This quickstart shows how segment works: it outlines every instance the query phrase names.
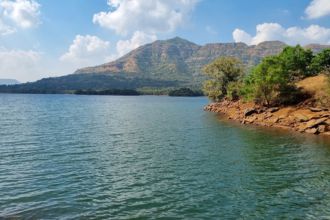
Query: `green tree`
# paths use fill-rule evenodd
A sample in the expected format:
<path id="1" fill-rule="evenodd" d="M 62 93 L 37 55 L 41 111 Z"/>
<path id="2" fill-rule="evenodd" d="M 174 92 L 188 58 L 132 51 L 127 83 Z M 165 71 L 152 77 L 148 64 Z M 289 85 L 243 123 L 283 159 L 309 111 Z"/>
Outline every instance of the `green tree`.
<path id="1" fill-rule="evenodd" d="M 311 64 L 311 68 L 316 74 L 321 72 L 323 71 L 330 70 L 330 49 L 324 49 L 323 51 L 316 55 L 313 59 Z"/>
<path id="2" fill-rule="evenodd" d="M 227 91 L 228 85 L 232 82 L 236 82 L 242 77 L 244 68 L 242 63 L 239 59 L 232 57 L 220 57 L 211 63 L 207 65 L 203 68 L 203 71 L 210 79 L 206 81 L 203 86 L 203 90 L 207 96 L 216 101 L 220 100 L 227 95 Z"/>
<path id="3" fill-rule="evenodd" d="M 261 63 L 253 69 L 250 75 L 246 78 L 245 83 L 243 90 L 244 96 L 248 99 L 253 99 L 255 102 L 269 106 L 276 100 L 281 90 L 281 88 L 286 87 L 289 83 L 289 77 L 288 72 L 283 70 L 283 66 L 281 60 L 278 56 L 271 56 L 263 59 Z"/>
<path id="4" fill-rule="evenodd" d="M 310 65 L 314 56 L 312 51 L 308 48 L 307 50 L 298 45 L 294 47 L 289 46 L 284 48 L 282 52 L 279 55 L 279 62 L 280 62 L 282 66 L 282 70 L 286 72 L 290 77 L 293 80 L 298 80 L 304 78 L 313 74 L 313 73 L 309 68 Z"/>

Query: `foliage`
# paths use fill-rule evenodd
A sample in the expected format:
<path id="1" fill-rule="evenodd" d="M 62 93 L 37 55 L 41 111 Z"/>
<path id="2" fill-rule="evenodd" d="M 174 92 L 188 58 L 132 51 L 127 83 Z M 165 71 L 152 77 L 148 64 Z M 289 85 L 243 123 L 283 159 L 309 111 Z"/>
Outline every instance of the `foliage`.
<path id="1" fill-rule="evenodd" d="M 108 89 L 106 90 L 78 90 L 74 92 L 74 94 L 79 95 L 114 95 L 131 96 L 136 96 L 141 94 L 135 90 L 131 89 Z"/>
<path id="2" fill-rule="evenodd" d="M 203 68 L 203 71 L 210 79 L 205 82 L 203 86 L 203 90 L 207 96 L 216 101 L 220 100 L 227 95 L 227 91 L 228 85 L 232 82 L 236 82 L 242 77 L 244 68 L 242 63 L 239 59 L 232 57 L 220 57 L 211 63 L 207 65 Z"/>
<path id="3" fill-rule="evenodd" d="M 47 78 L 31 83 L 27 83 L 14 85 L 4 86 L 0 86 L 0 92 L 5 93 L 70 93 L 71 91 L 82 90 L 94 90 L 123 89 L 135 89 L 145 87 L 155 87 L 159 88 L 170 87 L 177 87 L 180 82 L 174 81 L 167 81 L 155 80 L 147 78 L 134 78 L 127 76 L 123 75 L 99 74 L 73 74 L 65 76 L 51 78 Z"/>
<path id="4" fill-rule="evenodd" d="M 235 101 L 239 100 L 240 96 L 241 98 L 243 85 L 241 81 L 235 81 L 233 82 L 228 83 L 227 92 L 227 93 L 226 97 L 230 100 Z"/>
<path id="5" fill-rule="evenodd" d="M 326 68 L 327 64 L 330 60 L 329 55 L 329 50 L 323 50 L 319 55 L 314 56 L 311 50 L 304 50 L 300 45 L 293 47 L 286 47 L 278 56 L 270 56 L 263 59 L 261 63 L 254 68 L 249 75 L 245 78 L 241 93 L 245 99 L 254 101 L 258 103 L 267 105 L 282 104 L 295 104 L 310 97 L 306 93 L 297 88 L 295 84 L 299 80 L 318 73 L 322 68 Z"/>
<path id="6" fill-rule="evenodd" d="M 283 67 L 282 67 L 280 58 L 277 56 L 271 56 L 264 59 L 258 66 L 253 69 L 251 74 L 246 78 L 244 87 L 244 91 L 243 93 L 247 99 L 253 99 L 255 102 L 270 105 L 277 97 L 281 88 L 282 87 L 287 86 L 289 82 L 289 78 L 287 72 L 283 71 Z"/>
<path id="7" fill-rule="evenodd" d="M 282 52 L 278 55 L 279 61 L 282 66 L 282 71 L 286 71 L 290 78 L 293 80 L 301 79 L 311 75 L 315 73 L 313 70 L 309 69 L 309 67 L 312 61 L 314 56 L 312 51 L 308 48 L 307 50 L 298 45 L 294 47 L 292 47 L 288 46 L 284 48 Z"/>
<path id="8" fill-rule="evenodd" d="M 318 73 L 323 71 L 327 71 L 330 70 L 330 49 L 326 49 L 322 51 L 314 57 L 311 64 L 311 68 L 314 72 Z"/>
<path id="9" fill-rule="evenodd" d="M 170 91 L 169 94 L 169 96 L 178 96 L 193 97 L 202 96 L 204 95 L 202 91 L 196 91 L 195 89 L 195 91 L 189 88 L 181 88 L 179 89 Z"/>

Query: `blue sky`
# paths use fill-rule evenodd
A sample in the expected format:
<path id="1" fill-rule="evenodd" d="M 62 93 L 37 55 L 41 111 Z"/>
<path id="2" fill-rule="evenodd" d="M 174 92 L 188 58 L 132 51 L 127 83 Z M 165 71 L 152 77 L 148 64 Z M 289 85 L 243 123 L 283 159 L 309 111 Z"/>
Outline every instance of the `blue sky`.
<path id="1" fill-rule="evenodd" d="M 268 40 L 280 40 L 293 45 L 299 43 L 304 45 L 311 43 L 330 44 L 330 0 L 229 0 L 83 0 L 0 0 L 0 78 L 14 78 L 23 82 L 36 80 L 45 77 L 63 75 L 71 73 L 78 68 L 88 66 L 100 64 L 116 59 L 131 50 L 146 43 L 159 39 L 166 39 L 179 36 L 199 44 L 203 44 L 215 42 L 242 42 L 252 45 Z"/>

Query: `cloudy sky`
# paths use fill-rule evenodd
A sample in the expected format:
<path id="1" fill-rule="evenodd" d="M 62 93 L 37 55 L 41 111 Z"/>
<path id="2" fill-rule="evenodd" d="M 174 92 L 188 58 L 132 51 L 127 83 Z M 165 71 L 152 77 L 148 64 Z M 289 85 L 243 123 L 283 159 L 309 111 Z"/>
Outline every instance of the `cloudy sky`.
<path id="1" fill-rule="evenodd" d="M 292 45 L 313 43 L 330 44 L 330 0 L 184 0 L 0 0 L 0 78 L 9 78 L 16 79 L 22 82 L 31 81 L 46 77 L 63 75 L 71 73 L 78 68 L 88 66 L 100 64 L 113 60 L 139 46 L 160 39 L 166 39 L 179 36 L 199 44 L 203 44 L 211 42 L 242 42 L 252 45 L 269 40 L 280 40 Z"/>

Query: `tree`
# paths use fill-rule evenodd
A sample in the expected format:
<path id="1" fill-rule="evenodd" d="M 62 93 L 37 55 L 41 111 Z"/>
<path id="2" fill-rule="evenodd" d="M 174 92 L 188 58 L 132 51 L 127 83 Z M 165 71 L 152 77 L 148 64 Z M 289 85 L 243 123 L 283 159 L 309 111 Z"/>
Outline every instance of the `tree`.
<path id="1" fill-rule="evenodd" d="M 220 57 L 211 63 L 207 65 L 203 68 L 203 71 L 210 79 L 205 82 L 203 86 L 204 91 L 207 96 L 216 101 L 220 100 L 227 95 L 227 90 L 229 83 L 238 81 L 242 77 L 244 68 L 242 63 L 239 59 L 232 57 Z"/>
<path id="2" fill-rule="evenodd" d="M 263 59 L 261 63 L 253 69 L 250 75 L 246 78 L 244 88 L 243 94 L 244 94 L 246 98 L 251 99 L 258 103 L 265 104 L 268 106 L 274 102 L 280 92 L 281 88 L 287 86 L 289 82 L 289 76 L 285 70 L 284 72 L 281 60 L 278 56 L 271 56 Z"/>
<path id="3" fill-rule="evenodd" d="M 330 49 L 324 49 L 323 51 L 316 55 L 313 59 L 311 64 L 311 68 L 316 74 L 323 71 L 330 70 Z"/>
<path id="4" fill-rule="evenodd" d="M 310 71 L 309 67 L 314 57 L 313 52 L 309 49 L 306 50 L 299 45 L 298 45 L 294 47 L 289 46 L 285 47 L 282 52 L 278 56 L 280 60 L 278 61 L 280 62 L 282 66 L 282 70 L 287 72 L 292 80 L 298 80 L 304 78 L 308 76 L 313 75 L 313 71 Z"/>

